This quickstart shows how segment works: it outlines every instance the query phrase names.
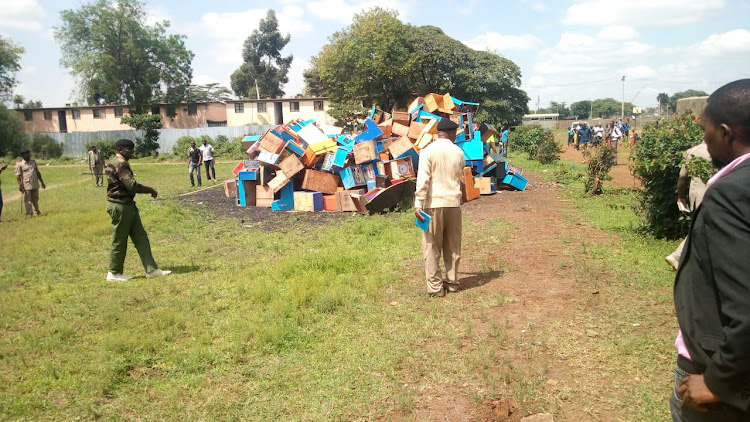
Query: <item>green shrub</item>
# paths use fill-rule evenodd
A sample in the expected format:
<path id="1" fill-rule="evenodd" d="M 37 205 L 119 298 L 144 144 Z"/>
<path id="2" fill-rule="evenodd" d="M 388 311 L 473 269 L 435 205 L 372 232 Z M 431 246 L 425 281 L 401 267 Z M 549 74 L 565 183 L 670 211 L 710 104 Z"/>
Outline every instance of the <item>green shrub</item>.
<path id="1" fill-rule="evenodd" d="M 659 238 L 677 238 L 686 235 L 690 221 L 681 215 L 676 205 L 677 198 L 676 183 L 686 150 L 703 141 L 702 130 L 691 113 L 687 113 L 646 126 L 631 154 L 634 163 L 633 174 L 641 181 L 643 186 L 638 195 L 638 205 L 636 211 L 640 218 L 640 230 Z"/>
<path id="2" fill-rule="evenodd" d="M 613 147 L 605 144 L 598 148 L 595 155 L 591 154 L 590 150 L 585 151 L 584 154 L 588 160 L 587 179 L 585 185 L 585 193 L 597 195 L 602 194 L 602 188 L 603 182 L 612 178 L 608 173 L 613 165 L 616 152 Z"/>
<path id="3" fill-rule="evenodd" d="M 534 159 L 537 148 L 546 137 L 544 129 L 539 125 L 523 125 L 516 128 L 512 133 L 509 139 L 509 150 L 516 152 L 522 152 L 527 154 L 530 159 Z"/>
<path id="4" fill-rule="evenodd" d="M 554 136 L 539 125 L 524 125 L 516 128 L 509 140 L 509 148 L 513 151 L 526 153 L 529 159 L 536 160 L 543 164 L 549 164 L 558 159 L 559 155 L 562 151 L 558 144 L 554 141 Z"/>
<path id="5" fill-rule="evenodd" d="M 33 157 L 44 159 L 59 158 L 63 152 L 63 147 L 62 143 L 58 143 L 55 139 L 47 135 L 39 133 L 34 133 L 31 137 L 29 148 L 31 151 Z"/>
<path id="6" fill-rule="evenodd" d="M 104 139 L 100 140 L 93 140 L 86 143 L 86 150 L 88 151 L 92 146 L 96 146 L 97 150 L 101 152 L 105 160 L 107 160 L 114 156 L 116 152 L 113 140 Z"/>
<path id="7" fill-rule="evenodd" d="M 200 138 L 196 138 L 189 136 L 184 136 L 179 138 L 173 148 L 172 153 L 177 159 L 187 158 L 187 154 L 190 147 L 190 142 L 195 142 L 197 147 L 201 142 Z"/>
<path id="8" fill-rule="evenodd" d="M 19 152 L 27 147 L 28 140 L 25 133 L 24 124 L 21 115 L 16 110 L 9 109 L 0 102 L 0 156 L 17 157 Z"/>
<path id="9" fill-rule="evenodd" d="M 158 156 L 159 143 L 158 142 L 159 134 L 158 129 L 162 128 L 161 115 L 139 114 L 129 116 L 123 116 L 121 122 L 130 126 L 138 130 L 142 130 L 146 133 L 142 136 L 136 136 L 134 141 L 135 143 L 135 153 L 137 157 L 144 157 L 153 155 Z"/>
<path id="10" fill-rule="evenodd" d="M 554 135 L 550 133 L 546 133 L 545 136 L 536 147 L 534 155 L 532 158 L 538 161 L 542 164 L 550 164 L 559 159 L 559 154 L 563 151 L 559 145 L 554 139 Z"/>
<path id="11" fill-rule="evenodd" d="M 247 158 L 245 151 L 246 149 L 240 141 L 245 137 L 237 137 L 231 140 L 229 140 L 225 135 L 219 135 L 213 145 L 214 146 L 215 154 L 218 158 L 234 160 L 241 160 Z M 220 142 L 220 138 L 224 138 L 224 142 Z"/>

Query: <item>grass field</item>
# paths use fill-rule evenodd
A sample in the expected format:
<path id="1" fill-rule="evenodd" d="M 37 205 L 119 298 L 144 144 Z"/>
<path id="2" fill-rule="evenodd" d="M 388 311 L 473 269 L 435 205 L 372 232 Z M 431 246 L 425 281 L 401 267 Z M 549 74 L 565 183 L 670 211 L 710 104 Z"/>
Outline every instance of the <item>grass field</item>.
<path id="1" fill-rule="evenodd" d="M 544 395 L 541 379 L 524 377 L 523 369 L 511 363 L 496 368 L 497 351 L 509 347 L 503 325 L 495 324 L 486 332 L 473 331 L 472 315 L 503 306 L 508 298 L 498 295 L 481 297 L 475 288 L 457 296 L 451 303 L 426 297 L 421 281 L 420 235 L 410 213 L 355 217 L 329 226 L 309 226 L 290 214 L 288 226 L 280 232 L 268 233 L 175 204 L 174 197 L 190 190 L 185 166 L 132 162 L 139 181 L 160 190 L 156 201 L 143 194 L 136 199 L 158 263 L 176 274 L 147 281 L 135 251 L 130 244 L 125 273 L 141 276 L 127 283 L 105 283 L 110 235 L 103 188 L 96 188 L 81 166 L 42 167 L 48 188 L 40 193 L 41 218 L 24 219 L 19 199 L 12 199 L 15 185 L 11 170 L 1 175 L 6 201 L 0 232 L 3 246 L 0 271 L 0 420 L 55 420 L 90 419 L 127 420 L 365 420 L 400 416 L 409 421 L 426 385 L 462 386 L 477 403 L 504 395 L 524 397 L 529 409 L 555 412 L 558 398 Z M 624 368 L 654 368 L 653 358 L 668 353 L 661 331 L 633 333 L 625 329 L 641 299 L 658 303 L 658 312 L 645 314 L 666 316 L 669 300 L 664 268 L 655 265 L 675 244 L 633 236 L 632 193 L 621 189 L 598 199 L 580 196 L 580 182 L 568 174 L 567 197 L 576 202 L 582 218 L 605 230 L 623 234 L 623 242 L 607 251 L 592 249 L 593 263 L 571 269 L 586 277 L 606 269 L 611 277 L 604 279 L 626 297 L 636 292 L 638 300 L 612 304 L 599 315 L 581 314 L 580 324 L 612 324 L 612 341 L 590 355 L 598 364 L 618 361 Z M 664 387 L 646 372 L 639 390 L 601 394 L 608 407 L 623 408 L 624 420 L 659 420 L 663 415 Z M 564 348 L 581 347 L 561 336 L 565 329 L 548 329 L 549 344 Z M 447 352 L 471 343 L 452 365 L 440 365 Z M 499 238 L 514 227 L 499 220 L 491 227 Z M 483 228 L 466 222 L 466 230 L 480 242 Z M 572 251 L 587 246 L 587 240 L 571 237 Z M 216 173 L 228 175 L 234 163 L 219 163 Z M 535 168 L 553 173 L 569 164 Z M 668 371 L 668 362 L 657 361 L 658 369 Z M 535 166 L 519 158 L 520 165 Z"/>

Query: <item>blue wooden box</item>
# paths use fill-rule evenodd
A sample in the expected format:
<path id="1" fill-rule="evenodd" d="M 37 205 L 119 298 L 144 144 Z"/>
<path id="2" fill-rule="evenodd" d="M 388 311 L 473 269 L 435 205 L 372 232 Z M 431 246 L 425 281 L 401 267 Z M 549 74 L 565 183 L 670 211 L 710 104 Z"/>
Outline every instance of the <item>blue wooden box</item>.
<path id="1" fill-rule="evenodd" d="M 519 174 L 509 173 L 505 175 L 503 180 L 503 184 L 510 186 L 520 191 L 523 191 L 527 185 L 528 180 Z"/>
<path id="2" fill-rule="evenodd" d="M 383 135 L 382 131 L 373 120 L 367 119 L 364 123 L 364 130 L 358 135 L 354 138 L 354 142 L 358 143 L 371 140 L 379 140 Z"/>
<path id="3" fill-rule="evenodd" d="M 259 170 L 243 170 L 238 173 L 238 176 L 239 180 L 246 180 L 257 181 L 259 178 Z"/>
<path id="4" fill-rule="evenodd" d="M 358 167 L 349 167 L 345 168 L 339 172 L 343 185 L 345 189 L 349 189 L 353 188 L 357 186 L 366 186 L 366 180 L 363 174 L 361 169 Z"/>
<path id="5" fill-rule="evenodd" d="M 291 182 L 285 185 L 281 189 L 276 195 L 278 195 L 279 199 L 272 202 L 271 206 L 272 210 L 280 211 L 283 210 L 290 210 L 294 209 L 294 192 L 293 183 Z"/>

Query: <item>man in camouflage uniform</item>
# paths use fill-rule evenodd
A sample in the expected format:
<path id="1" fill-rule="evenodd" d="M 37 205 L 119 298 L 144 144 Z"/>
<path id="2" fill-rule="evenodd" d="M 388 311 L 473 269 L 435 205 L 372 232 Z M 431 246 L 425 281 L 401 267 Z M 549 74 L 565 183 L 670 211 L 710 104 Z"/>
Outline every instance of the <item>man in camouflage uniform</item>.
<path id="1" fill-rule="evenodd" d="M 37 163 L 31 159 L 30 151 L 27 149 L 19 153 L 22 159 L 15 165 L 15 172 L 17 179 L 19 190 L 23 195 L 26 216 L 33 216 L 33 211 L 35 211 L 37 216 L 41 214 L 38 203 L 39 197 L 39 187 L 46 189 L 46 186 L 38 169 Z"/>
<path id="2" fill-rule="evenodd" d="M 107 275 L 107 281 L 128 281 L 132 276 L 122 274 L 126 255 L 128 236 L 132 240 L 140 257 L 148 278 L 168 275 L 172 271 L 159 269 L 152 255 L 148 236 L 142 224 L 138 208 L 135 203 L 134 198 L 137 193 L 149 193 L 154 199 L 158 195 L 156 189 L 137 183 L 128 162 L 134 155 L 134 143 L 127 139 L 120 139 L 115 144 L 117 155 L 106 165 L 105 172 L 108 181 L 107 192 L 107 211 L 111 217 L 112 237 L 112 244 L 110 250 L 109 271 Z"/>

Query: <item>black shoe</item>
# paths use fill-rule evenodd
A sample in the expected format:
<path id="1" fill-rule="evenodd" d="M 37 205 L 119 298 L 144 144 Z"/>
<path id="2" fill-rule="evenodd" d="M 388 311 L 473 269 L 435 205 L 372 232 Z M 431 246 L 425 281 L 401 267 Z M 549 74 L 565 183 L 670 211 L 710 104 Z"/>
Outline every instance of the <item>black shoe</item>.
<path id="1" fill-rule="evenodd" d="M 445 288 L 441 288 L 441 290 L 437 292 L 430 292 L 428 293 L 430 297 L 439 297 L 441 298 L 446 296 L 446 290 Z"/>
<path id="2" fill-rule="evenodd" d="M 443 285 L 445 289 L 448 292 L 454 293 L 459 291 L 460 287 L 460 284 L 456 283 L 452 283 L 444 282 Z"/>

